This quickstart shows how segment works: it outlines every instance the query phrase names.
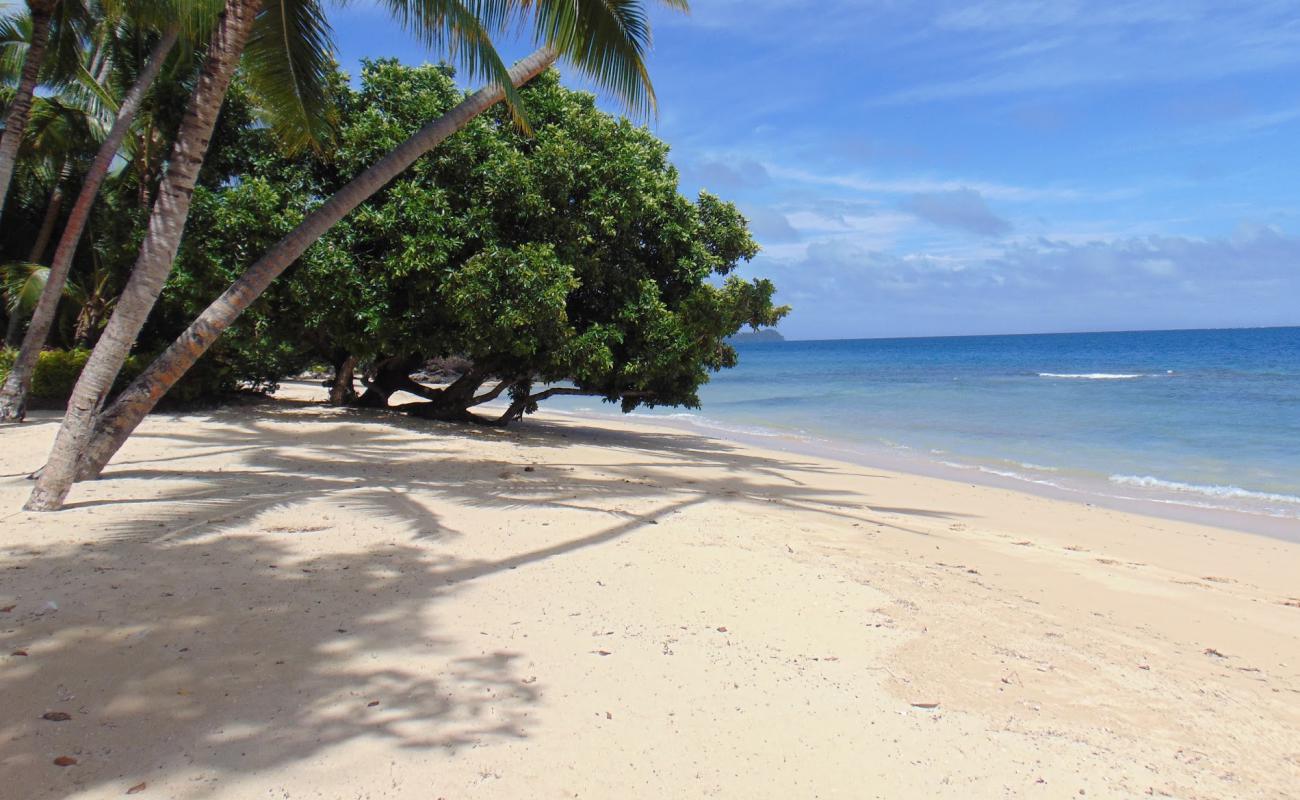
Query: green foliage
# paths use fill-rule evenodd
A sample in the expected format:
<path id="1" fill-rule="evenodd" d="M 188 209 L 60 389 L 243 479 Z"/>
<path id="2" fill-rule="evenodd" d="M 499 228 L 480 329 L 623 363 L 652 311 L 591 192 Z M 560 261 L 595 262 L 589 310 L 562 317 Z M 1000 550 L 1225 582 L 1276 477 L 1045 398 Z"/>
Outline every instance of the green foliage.
<path id="1" fill-rule="evenodd" d="M 33 375 L 30 403 L 40 406 L 53 406 L 66 402 L 76 381 L 90 354 L 89 350 L 79 349 L 75 350 L 48 350 L 40 353 Z M 17 355 L 17 351 L 12 349 L 0 350 L 0 382 L 7 377 Z M 126 382 L 144 367 L 133 357 L 123 370 L 124 374 L 129 373 L 129 377 L 119 379 L 118 389 L 124 387 Z"/>
<path id="2" fill-rule="evenodd" d="M 572 267 L 558 261 L 551 245 L 528 244 L 517 248 L 492 247 L 472 257 L 459 269 L 451 273 L 439 288 L 439 296 L 461 334 L 460 340 L 465 351 L 480 356 L 526 359 L 544 357 L 565 347 L 575 333 L 568 323 L 566 304 L 569 293 L 578 286 Z"/>
<path id="3" fill-rule="evenodd" d="M 57 408 L 65 405 L 91 351 L 85 349 L 45 350 L 40 353 L 33 375 L 29 403 L 35 407 Z M 229 369 L 216 362 L 200 362 L 168 395 L 168 404 L 176 406 L 187 406 L 210 403 L 234 391 L 237 387 Z M 113 386 L 113 393 L 123 390 L 145 368 L 151 359 L 149 355 L 134 355 L 129 357 Z M 0 349 L 0 384 L 7 378 L 17 356 L 16 349 Z"/>
<path id="4" fill-rule="evenodd" d="M 707 193 L 693 201 L 681 195 L 666 146 L 647 131 L 597 110 L 592 95 L 564 89 L 552 71 L 521 90 L 533 124 L 532 135 L 521 134 L 505 108 L 483 116 L 416 164 L 314 245 L 223 338 L 217 358 L 232 363 L 242 379 L 269 383 L 299 367 L 349 354 L 371 363 L 390 357 L 466 356 L 485 373 L 525 386 L 562 381 L 631 409 L 641 404 L 698 405 L 697 390 L 711 371 L 735 365 L 736 353 L 724 340 L 742 327 L 774 325 L 786 311 L 773 306 L 771 282 L 745 280 L 730 273 L 758 251 L 736 207 Z M 165 294 L 164 317 L 190 317 L 324 196 L 461 98 L 448 69 L 380 61 L 364 65 L 360 90 L 338 85 L 342 121 L 331 153 L 284 155 L 255 127 L 235 144 L 247 157 L 245 171 L 223 185 L 198 190 L 178 266 Z"/>

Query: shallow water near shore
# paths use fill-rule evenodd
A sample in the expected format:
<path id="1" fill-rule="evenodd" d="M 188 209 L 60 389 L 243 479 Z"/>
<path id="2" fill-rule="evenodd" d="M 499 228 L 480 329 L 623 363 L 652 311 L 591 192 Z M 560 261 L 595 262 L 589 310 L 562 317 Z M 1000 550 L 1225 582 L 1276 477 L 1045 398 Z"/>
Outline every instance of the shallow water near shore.
<path id="1" fill-rule="evenodd" d="M 652 409 L 635 412 L 729 437 L 857 461 L 1125 507 L 1300 539 L 1300 328 L 1249 329 L 741 343 L 739 367 L 717 374 L 702 391 L 700 410 Z M 617 413 L 613 406 L 574 398 L 554 406 L 560 409 Z"/>

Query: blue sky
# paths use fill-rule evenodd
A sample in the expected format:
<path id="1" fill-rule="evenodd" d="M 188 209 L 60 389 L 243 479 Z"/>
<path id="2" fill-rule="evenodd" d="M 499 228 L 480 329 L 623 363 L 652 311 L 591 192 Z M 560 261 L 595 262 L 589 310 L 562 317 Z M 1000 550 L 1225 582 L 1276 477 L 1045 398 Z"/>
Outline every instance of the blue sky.
<path id="1" fill-rule="evenodd" d="M 764 250 L 742 273 L 772 278 L 793 312 L 780 328 L 791 339 L 1300 324 L 1300 2 L 1189 0 L 936 2 L 805 0 L 697 0 L 691 15 L 654 11 L 656 43 L 650 65 L 661 113 L 647 124 L 671 145 L 685 193 L 705 188 L 741 206 Z M 382 11 L 362 3 L 332 12 L 341 63 L 355 74 L 361 57 L 394 56 L 413 63 L 441 58 L 393 28 Z M 518 57 L 526 47 L 503 42 L 503 51 Z"/>

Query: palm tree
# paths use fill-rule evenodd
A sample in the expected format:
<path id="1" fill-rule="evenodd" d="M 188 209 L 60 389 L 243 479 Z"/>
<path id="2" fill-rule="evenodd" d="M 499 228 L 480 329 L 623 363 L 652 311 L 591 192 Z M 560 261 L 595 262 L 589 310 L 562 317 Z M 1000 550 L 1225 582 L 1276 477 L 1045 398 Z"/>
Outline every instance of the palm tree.
<path id="1" fill-rule="evenodd" d="M 2 213 L 9 186 L 17 163 L 17 155 L 37 84 L 49 37 L 49 32 L 56 0 L 28 0 L 31 24 L 30 39 L 17 88 L 6 115 L 4 132 L 0 136 L 0 213 Z"/>
<path id="2" fill-rule="evenodd" d="M 27 505 L 34 509 L 56 509 L 61 505 L 96 414 L 123 364 L 168 275 L 181 238 L 195 184 L 226 90 L 248 40 L 261 0 L 226 0 L 207 52 L 194 92 L 189 98 L 151 214 L 139 257 L 106 327 L 76 382 L 48 462 Z"/>
<path id="3" fill-rule="evenodd" d="M 22 292 L 10 291 L 11 305 L 15 297 L 20 296 L 24 299 L 10 316 L 5 341 L 5 346 L 15 346 L 22 331 L 22 318 L 35 307 L 43 287 L 49 287 L 49 270 L 40 266 L 62 213 L 66 192 L 75 167 L 103 136 L 93 103 L 88 104 L 75 92 L 65 91 L 57 94 L 35 98 L 24 132 L 24 139 L 19 151 L 19 173 L 25 173 L 28 185 L 37 192 L 48 191 L 44 213 L 26 260 L 6 267 L 7 280 L 21 273 Z"/>
<path id="4" fill-rule="evenodd" d="M 16 87 L 5 118 L 5 128 L 0 137 L 0 213 L 2 213 L 10 184 L 17 165 L 18 154 L 32 107 L 36 88 L 41 80 L 43 68 L 49 71 L 47 63 L 49 55 L 54 54 L 55 70 L 66 76 L 68 61 L 76 57 L 80 39 L 89 13 L 79 0 L 27 0 L 28 16 L 17 26 L 12 18 L 5 21 L 10 31 L 25 27 L 25 46 L 18 48 L 6 47 L 7 50 L 21 49 L 24 53 Z"/>
<path id="5" fill-rule="evenodd" d="M 521 108 L 516 86 L 548 68 L 562 54 L 588 75 L 614 90 L 632 109 L 650 109 L 655 103 L 643 56 L 649 41 L 649 26 L 641 0 L 479 0 L 470 7 L 459 0 L 387 1 L 402 22 L 414 26 L 433 43 L 450 43 L 470 69 L 493 83 L 427 126 L 341 190 L 255 265 L 254 269 L 215 302 L 224 308 L 213 313 L 215 337 L 282 271 L 322 233 L 408 166 L 415 159 L 503 98 L 518 115 Z M 51 454 L 25 507 L 29 510 L 58 510 L 85 462 L 90 472 L 97 473 L 162 394 L 210 343 L 200 345 L 193 357 L 174 355 L 180 342 L 169 349 L 153 372 L 161 392 L 134 392 L 135 403 L 119 407 L 117 434 L 100 436 L 95 459 L 85 459 L 100 408 L 171 268 L 188 210 L 188 193 L 169 202 L 160 188 L 140 258 L 106 328 L 76 384 Z M 520 12 L 532 10 L 536 37 L 545 45 L 510 71 L 503 67 L 486 31 L 504 27 Z M 261 0 L 229 0 L 209 53 L 209 65 L 219 44 L 237 58 L 252 26 L 243 18 L 254 13 Z M 320 8 L 307 0 L 281 0 L 282 31 L 327 31 Z M 177 158 L 192 158 L 189 153 L 178 154 L 183 138 L 179 134 L 164 186 L 170 182 Z M 224 74 L 223 92 L 234 66 L 227 58 L 223 74 L 205 65 L 204 78 Z M 215 117 L 220 97 L 201 107 Z M 193 110 L 206 82 L 201 80 L 190 105 Z M 687 0 L 664 0 L 668 5 L 685 9 Z M 233 304 L 225 301 L 232 292 L 240 298 Z"/>
<path id="6" fill-rule="evenodd" d="M 86 173 L 82 186 L 60 239 L 50 266 L 48 280 L 35 309 L 20 351 L 0 393 L 0 421 L 20 421 L 24 418 L 26 402 L 39 353 L 46 343 L 72 262 L 100 188 L 150 86 L 161 71 L 163 64 L 179 37 L 180 25 L 172 22 L 156 42 L 143 69 L 119 106 L 111 127 Z M 45 250 L 42 246 L 31 260 L 38 261 Z"/>

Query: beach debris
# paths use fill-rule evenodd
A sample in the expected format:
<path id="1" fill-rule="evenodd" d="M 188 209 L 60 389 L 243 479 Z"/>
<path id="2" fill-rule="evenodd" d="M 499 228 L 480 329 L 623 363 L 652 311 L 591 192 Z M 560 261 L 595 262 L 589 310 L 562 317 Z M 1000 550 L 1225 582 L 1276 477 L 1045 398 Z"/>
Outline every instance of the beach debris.
<path id="1" fill-rule="evenodd" d="M 938 708 L 940 704 L 938 701 L 926 701 L 922 702 L 912 702 L 910 705 L 915 708 L 930 710 Z"/>
<path id="2" fill-rule="evenodd" d="M 379 705 L 380 705 L 380 701 L 376 700 L 372 700 L 367 703 L 367 707 L 375 707 Z"/>
<path id="3" fill-rule="evenodd" d="M 1206 655 L 1219 658 L 1229 658 L 1226 655 L 1214 648 L 1205 648 L 1202 652 Z"/>
<path id="4" fill-rule="evenodd" d="M 1280 601 L 1282 605 L 1291 607 L 1300 608 L 1300 598 L 1289 598 L 1291 599 Z"/>
<path id="5" fill-rule="evenodd" d="M 13 651 L 11 655 L 13 656 L 28 657 L 28 651 L 21 649 Z"/>
<path id="6" fill-rule="evenodd" d="M 8 613 L 12 611 L 17 605 L 9 605 L 4 607 L 0 608 L 0 613 Z"/>
<path id="7" fill-rule="evenodd" d="M 537 681 L 537 676 L 530 676 L 525 678 L 521 681 L 523 684 L 531 684 Z"/>
<path id="8" fill-rule="evenodd" d="M 54 722 L 59 722 L 68 721 L 72 719 L 71 715 L 65 712 L 55 711 L 51 711 L 42 715 L 42 719 Z"/>
<path id="9" fill-rule="evenodd" d="M 53 764 L 62 767 L 66 767 L 74 765 L 78 763 L 77 759 L 73 757 L 64 755 L 58 757 L 53 760 Z"/>
<path id="10" fill-rule="evenodd" d="M 1019 546 L 1032 546 L 1033 543 L 1029 540 L 1021 540 L 1019 541 L 1013 542 L 1014 545 Z"/>
<path id="11" fill-rule="evenodd" d="M 612 720 L 612 713 L 607 711 L 606 710 L 605 715 L 605 716 L 607 720 Z"/>
<path id="12" fill-rule="evenodd" d="M 126 792 L 127 795 L 137 794 L 146 790 L 147 786 L 147 782 L 143 781 L 129 788 Z"/>
<path id="13" fill-rule="evenodd" d="M 1151 669 L 1150 665 L 1146 663 L 1140 663 L 1136 666 L 1140 669 L 1148 671 Z"/>
<path id="14" fill-rule="evenodd" d="M 525 472 L 535 472 L 535 467 L 531 466 L 525 466 L 523 470 Z"/>
<path id="15" fill-rule="evenodd" d="M 728 628 L 724 626 L 720 626 L 716 628 L 717 633 L 718 632 L 724 633 L 728 632 Z"/>
<path id="16" fill-rule="evenodd" d="M 607 656 L 612 654 L 611 651 L 603 650 L 594 650 L 590 653 L 596 654 L 602 656 Z"/>

